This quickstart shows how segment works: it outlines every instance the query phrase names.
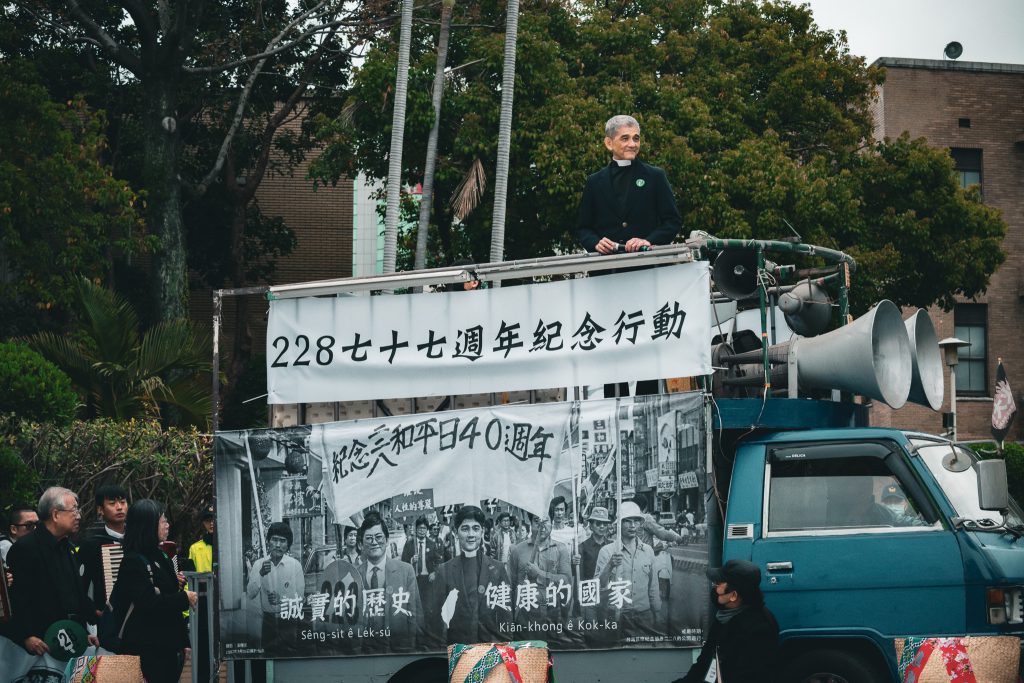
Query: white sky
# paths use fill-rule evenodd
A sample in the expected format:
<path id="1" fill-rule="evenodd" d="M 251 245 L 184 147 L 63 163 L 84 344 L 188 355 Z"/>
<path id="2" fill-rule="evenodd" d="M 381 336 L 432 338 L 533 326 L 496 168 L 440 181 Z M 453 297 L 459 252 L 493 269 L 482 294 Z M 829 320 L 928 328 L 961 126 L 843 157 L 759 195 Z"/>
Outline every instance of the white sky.
<path id="1" fill-rule="evenodd" d="M 1024 0 L 807 0 L 817 24 L 823 29 L 846 30 L 851 53 L 864 56 L 869 64 L 880 57 L 899 57 L 943 60 L 943 48 L 951 41 L 961 42 L 963 49 L 962 61 L 1024 64 Z M 805 0 L 791 0 L 797 5 Z"/>

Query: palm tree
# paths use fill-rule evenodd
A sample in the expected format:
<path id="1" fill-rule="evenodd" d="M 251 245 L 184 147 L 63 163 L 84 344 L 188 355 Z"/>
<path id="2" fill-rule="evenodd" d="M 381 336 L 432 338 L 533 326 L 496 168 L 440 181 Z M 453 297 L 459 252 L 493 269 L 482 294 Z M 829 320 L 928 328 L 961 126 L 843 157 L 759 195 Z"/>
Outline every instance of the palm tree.
<path id="1" fill-rule="evenodd" d="M 506 201 L 514 91 L 519 4 L 519 0 L 508 0 L 507 6 L 506 37 L 505 41 L 501 107 L 500 113 L 496 171 L 495 176 L 495 199 L 493 211 L 490 262 L 501 262 L 504 258 L 504 242 Z"/>
<path id="2" fill-rule="evenodd" d="M 400 35 L 392 129 L 387 186 L 387 193 L 383 263 L 383 272 L 387 274 L 395 271 L 397 252 L 397 234 L 399 218 L 400 195 L 402 180 L 401 176 L 407 92 L 413 6 L 413 0 L 403 0 Z"/>
<path id="3" fill-rule="evenodd" d="M 433 190 L 441 107 L 443 97 L 444 73 L 446 65 L 450 28 L 455 0 L 443 0 L 432 99 L 434 114 L 434 121 L 429 134 L 421 195 L 419 219 L 414 267 L 417 271 L 426 267 L 426 254 L 428 242 L 428 229 L 433 197 Z"/>
<path id="4" fill-rule="evenodd" d="M 85 398 L 89 416 L 122 419 L 147 416 L 161 418 L 161 404 L 173 406 L 181 421 L 202 426 L 208 422 L 212 403 L 205 376 L 211 369 L 211 348 L 209 339 L 188 320 L 178 319 L 159 323 L 140 336 L 138 315 L 126 299 L 84 278 L 77 280 L 76 295 L 78 328 L 68 334 L 39 333 L 24 340 L 69 376 L 76 388 Z"/>

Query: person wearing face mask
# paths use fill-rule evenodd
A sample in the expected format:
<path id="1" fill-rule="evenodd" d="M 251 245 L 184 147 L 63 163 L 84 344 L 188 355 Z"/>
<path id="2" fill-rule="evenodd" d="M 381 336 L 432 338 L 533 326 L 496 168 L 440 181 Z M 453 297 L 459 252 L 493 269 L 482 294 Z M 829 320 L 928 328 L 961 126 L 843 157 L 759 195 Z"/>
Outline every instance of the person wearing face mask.
<path id="1" fill-rule="evenodd" d="M 898 484 L 891 483 L 882 490 L 881 499 L 882 504 L 893 518 L 894 526 L 926 526 L 927 522 L 915 511 L 911 507 L 904 493 Z"/>
<path id="2" fill-rule="evenodd" d="M 715 611 L 705 643 L 697 660 L 682 679 L 678 679 L 673 683 L 701 683 L 705 681 L 720 681 L 724 683 L 769 683 L 774 680 L 778 643 L 778 625 L 774 617 L 764 604 L 764 598 L 760 589 L 761 573 L 757 566 L 745 560 L 729 560 L 721 567 L 709 568 L 706 573 L 711 582 L 711 597 Z"/>

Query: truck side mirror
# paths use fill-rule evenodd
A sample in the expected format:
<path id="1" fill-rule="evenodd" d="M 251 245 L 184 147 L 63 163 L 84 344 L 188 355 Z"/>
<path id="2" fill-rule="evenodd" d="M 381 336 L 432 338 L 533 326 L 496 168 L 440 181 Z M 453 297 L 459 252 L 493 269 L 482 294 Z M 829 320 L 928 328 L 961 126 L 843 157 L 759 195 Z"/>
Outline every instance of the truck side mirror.
<path id="1" fill-rule="evenodd" d="M 1008 511 L 1008 490 L 1006 464 L 1004 460 L 998 459 L 979 460 L 976 464 L 978 483 L 980 509 L 988 511 Z"/>

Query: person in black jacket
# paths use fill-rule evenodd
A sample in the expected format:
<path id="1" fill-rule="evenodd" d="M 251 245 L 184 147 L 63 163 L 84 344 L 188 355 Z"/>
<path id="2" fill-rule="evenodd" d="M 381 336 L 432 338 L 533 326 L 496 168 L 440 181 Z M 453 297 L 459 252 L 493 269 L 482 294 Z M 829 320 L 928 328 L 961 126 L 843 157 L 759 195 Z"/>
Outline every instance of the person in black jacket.
<path id="1" fill-rule="evenodd" d="M 96 621 L 94 612 L 80 580 L 80 564 L 68 537 L 77 532 L 81 517 L 77 496 L 67 488 L 49 487 L 42 495 L 38 504 L 39 525 L 29 534 L 19 539 L 10 549 L 7 560 L 13 579 L 11 588 L 12 620 L 9 625 L 8 636 L 32 654 L 42 655 L 50 650 L 42 639 L 51 624 L 59 620 L 70 619 L 84 625 Z M 89 636 L 89 644 L 96 644 L 95 636 Z"/>
<path id="2" fill-rule="evenodd" d="M 175 683 L 180 677 L 189 641 L 183 612 L 197 605 L 197 593 L 183 589 L 184 577 L 176 574 L 170 559 L 160 550 L 159 543 L 168 539 L 169 526 L 162 505 L 150 499 L 141 499 L 128 509 L 126 531 L 123 543 L 124 554 L 111 601 L 116 609 L 127 603 L 134 606 L 122 635 L 122 653 L 139 655 L 143 674 L 149 683 Z"/>
<path id="3" fill-rule="evenodd" d="M 639 123 L 632 116 L 618 115 L 606 121 L 604 145 L 613 156 L 610 164 L 588 177 L 581 200 L 576 235 L 581 245 L 589 251 L 610 254 L 622 250 L 635 252 L 653 245 L 670 244 L 681 229 L 682 221 L 665 172 L 661 169 L 637 160 L 640 144 Z"/>
<path id="4" fill-rule="evenodd" d="M 764 604 L 764 598 L 760 588 L 761 573 L 757 566 L 745 560 L 730 560 L 721 567 L 707 569 L 707 576 L 713 583 L 712 597 L 716 608 L 707 639 L 698 658 L 685 677 L 673 683 L 700 683 L 708 679 L 731 683 L 771 683 L 774 679 L 776 664 L 778 636 L 778 626 L 774 617 Z M 710 667 L 715 667 L 717 679 L 710 674 Z"/>
<path id="5" fill-rule="evenodd" d="M 79 545 L 79 556 L 84 567 L 83 584 L 87 593 L 92 600 L 97 615 L 102 614 L 107 598 L 105 587 L 101 549 L 103 545 L 119 544 L 123 541 L 128 506 L 126 489 L 118 485 L 108 483 L 97 487 L 95 495 L 95 508 L 99 523 L 83 532 Z"/>
<path id="6" fill-rule="evenodd" d="M 581 245 L 588 251 L 608 255 L 621 251 L 636 252 L 655 246 L 671 244 L 682 228 L 682 222 L 667 175 L 662 169 L 637 160 L 641 141 L 639 124 L 633 116 L 615 115 L 606 122 L 604 144 L 612 156 L 610 164 L 588 177 L 582 195 L 575 234 Z M 657 394 L 658 380 L 639 380 L 635 395 Z M 605 398 L 628 395 L 628 383 L 610 384 L 605 385 Z M 622 271 L 602 271 L 608 273 Z"/>

